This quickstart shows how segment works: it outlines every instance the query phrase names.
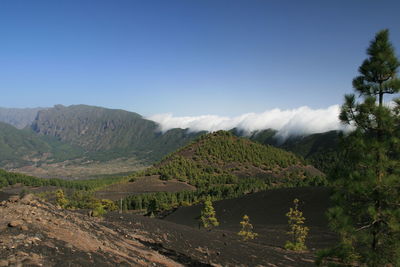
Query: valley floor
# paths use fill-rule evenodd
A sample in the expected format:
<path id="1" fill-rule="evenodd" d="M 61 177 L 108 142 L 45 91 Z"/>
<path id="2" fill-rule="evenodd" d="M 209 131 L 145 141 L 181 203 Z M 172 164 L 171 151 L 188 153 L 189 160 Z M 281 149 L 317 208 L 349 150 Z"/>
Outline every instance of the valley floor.
<path id="1" fill-rule="evenodd" d="M 21 173 L 28 175 L 44 178 L 56 178 L 72 180 L 94 178 L 106 176 L 116 176 L 126 174 L 130 174 L 137 171 L 148 168 L 148 164 L 145 163 L 134 158 L 120 158 L 102 162 L 90 160 L 82 159 L 69 160 L 61 162 L 51 163 L 44 163 L 38 166 L 32 165 L 16 168 L 5 168 L 9 171 Z"/>

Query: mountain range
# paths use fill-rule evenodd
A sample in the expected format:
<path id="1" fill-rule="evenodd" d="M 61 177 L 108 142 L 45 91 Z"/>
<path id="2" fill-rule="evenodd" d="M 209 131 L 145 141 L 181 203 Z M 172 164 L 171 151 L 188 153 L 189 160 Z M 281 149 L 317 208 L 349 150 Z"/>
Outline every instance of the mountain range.
<path id="1" fill-rule="evenodd" d="M 135 113 L 122 110 L 83 105 L 75 105 L 69 106 L 57 105 L 51 108 L 13 109 L 0 108 L 0 167 L 29 173 L 41 176 L 48 176 L 49 167 L 69 169 L 84 163 L 101 172 L 98 166 L 118 162 L 118 166 L 127 165 L 133 168 L 113 168 L 105 167 L 104 174 L 110 174 L 120 169 L 127 172 L 134 170 L 134 165 L 141 166 L 147 166 L 162 159 L 166 155 L 189 143 L 205 132 L 191 132 L 187 129 L 172 129 L 164 133 L 160 132 L 158 124 Z M 339 134 L 335 132 L 331 132 L 290 138 L 283 142 L 275 138 L 276 131 L 268 129 L 263 131 L 254 132 L 247 138 L 265 145 L 272 145 L 293 152 L 309 161 L 322 171 L 327 171 L 334 160 Z M 238 136 L 244 135 L 235 129 L 231 129 L 232 133 Z M 79 176 L 85 176 L 85 170 L 79 170 Z"/>

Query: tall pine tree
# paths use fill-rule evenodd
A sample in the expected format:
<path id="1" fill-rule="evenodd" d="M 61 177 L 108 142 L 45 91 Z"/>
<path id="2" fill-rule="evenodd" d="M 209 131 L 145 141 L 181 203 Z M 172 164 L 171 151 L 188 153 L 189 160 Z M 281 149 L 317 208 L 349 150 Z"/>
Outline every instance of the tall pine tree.
<path id="1" fill-rule="evenodd" d="M 340 119 L 344 124 L 350 125 L 355 129 L 348 135 L 343 137 L 342 144 L 341 161 L 331 176 L 333 185 L 335 190 L 334 199 L 336 206 L 329 210 L 330 224 L 341 236 L 341 245 L 335 249 L 336 256 L 340 256 L 344 261 L 362 263 L 371 266 L 384 266 L 388 264 L 395 266 L 400 266 L 400 119 L 399 115 L 400 107 L 400 100 L 396 99 L 390 104 L 385 104 L 385 96 L 390 96 L 399 92 L 400 88 L 400 81 L 397 77 L 397 71 L 400 63 L 389 40 L 389 33 L 387 29 L 377 33 L 367 50 L 368 57 L 359 68 L 360 75 L 353 80 L 353 86 L 360 99 L 358 103 L 355 94 L 345 95 L 345 102 L 342 107 Z"/>

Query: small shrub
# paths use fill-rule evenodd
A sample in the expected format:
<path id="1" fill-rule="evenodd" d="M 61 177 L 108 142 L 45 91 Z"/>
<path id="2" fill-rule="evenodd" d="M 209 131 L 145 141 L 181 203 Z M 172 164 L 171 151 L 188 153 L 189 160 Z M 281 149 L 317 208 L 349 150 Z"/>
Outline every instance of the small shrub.
<path id="1" fill-rule="evenodd" d="M 103 206 L 103 204 L 102 206 L 99 202 L 97 206 L 96 204 L 95 207 L 93 209 L 92 216 L 97 217 L 102 217 L 105 213 L 106 215 L 106 211 Z"/>
<path id="2" fill-rule="evenodd" d="M 101 202 L 101 204 L 106 211 L 113 211 L 118 210 L 118 209 L 117 205 L 113 201 L 106 199 L 102 199 Z"/>
<path id="3" fill-rule="evenodd" d="M 241 236 L 243 241 L 247 241 L 247 240 L 256 238 L 258 235 L 258 234 L 253 232 L 253 227 L 251 223 L 250 222 L 249 216 L 245 215 L 243 217 L 243 221 L 240 222 L 242 228 L 238 233 L 239 236 Z"/>
<path id="4" fill-rule="evenodd" d="M 67 206 L 68 202 L 68 201 L 65 196 L 64 193 L 65 192 L 61 189 L 59 189 L 55 192 L 56 198 L 56 203 L 62 207 L 63 207 L 63 208 Z"/>

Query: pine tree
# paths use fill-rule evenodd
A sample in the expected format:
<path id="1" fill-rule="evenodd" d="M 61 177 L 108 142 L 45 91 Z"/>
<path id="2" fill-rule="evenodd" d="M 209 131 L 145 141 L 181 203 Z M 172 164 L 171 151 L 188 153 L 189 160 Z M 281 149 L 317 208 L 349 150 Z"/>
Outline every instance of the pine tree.
<path id="1" fill-rule="evenodd" d="M 204 228 L 211 230 L 210 229 L 219 225 L 219 223 L 216 217 L 216 214 L 214 209 L 212 203 L 210 196 L 208 196 L 204 203 L 204 207 L 202 211 L 201 212 L 201 217 L 200 219 Z"/>
<path id="2" fill-rule="evenodd" d="M 385 105 L 384 96 L 398 93 L 400 89 L 400 81 L 397 77 L 397 70 L 400 64 L 395 55 L 394 49 L 389 40 L 388 30 L 384 30 L 377 33 L 367 50 L 368 57 L 359 68 L 360 75 L 353 80 L 353 87 L 362 99 L 358 103 L 354 94 L 345 96 L 345 102 L 341 109 L 340 119 L 344 124 L 351 125 L 355 130 L 348 135 L 342 138 L 341 162 L 331 176 L 335 192 L 333 198 L 336 205 L 329 211 L 330 225 L 341 235 L 341 244 L 333 251 L 346 262 L 357 262 L 373 266 L 384 266 L 388 264 L 395 266 L 400 266 L 400 116 L 400 100 L 394 100 L 394 105 Z"/>
<path id="3" fill-rule="evenodd" d="M 253 231 L 253 226 L 250 222 L 249 216 L 245 215 L 243 217 L 243 221 L 240 222 L 240 224 L 242 228 L 238 233 L 239 236 L 241 236 L 243 241 L 247 241 L 249 239 L 253 239 L 257 237 L 259 235 Z"/>
<path id="4" fill-rule="evenodd" d="M 305 241 L 307 237 L 309 229 L 308 227 L 304 226 L 305 218 L 302 212 L 298 209 L 299 199 L 294 199 L 293 203 L 295 208 L 290 208 L 289 212 L 285 215 L 289 218 L 288 223 L 290 231 L 287 233 L 292 236 L 291 241 L 286 241 L 285 248 L 290 250 L 301 251 L 308 249 L 305 244 Z"/>

